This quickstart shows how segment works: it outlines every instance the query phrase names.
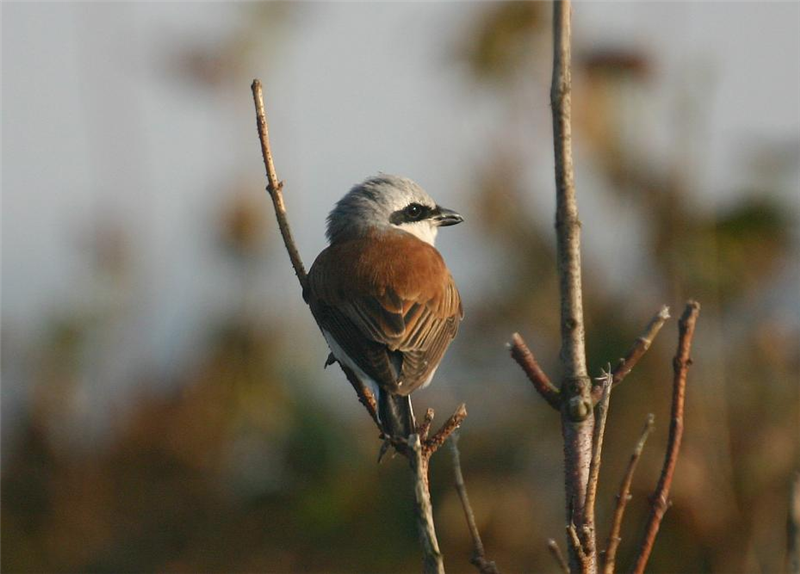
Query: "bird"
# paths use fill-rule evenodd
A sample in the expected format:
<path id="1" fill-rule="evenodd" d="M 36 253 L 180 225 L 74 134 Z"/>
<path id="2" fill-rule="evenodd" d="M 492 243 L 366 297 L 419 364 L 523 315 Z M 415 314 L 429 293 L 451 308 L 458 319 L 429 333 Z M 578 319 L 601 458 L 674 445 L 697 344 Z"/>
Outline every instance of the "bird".
<path id="1" fill-rule="evenodd" d="M 448 347 L 456 335 L 464 313 L 460 294 L 444 259 L 434 245 L 439 228 L 462 223 L 463 217 L 455 211 L 440 206 L 416 183 L 408 178 L 381 173 L 354 186 L 334 207 L 328 216 L 326 234 L 329 244 L 316 258 L 309 271 L 304 296 L 331 352 L 325 366 L 334 360 L 349 368 L 376 396 L 378 418 L 386 438 L 404 440 L 417 431 L 410 396 L 415 390 L 426 387 L 431 381 Z"/>

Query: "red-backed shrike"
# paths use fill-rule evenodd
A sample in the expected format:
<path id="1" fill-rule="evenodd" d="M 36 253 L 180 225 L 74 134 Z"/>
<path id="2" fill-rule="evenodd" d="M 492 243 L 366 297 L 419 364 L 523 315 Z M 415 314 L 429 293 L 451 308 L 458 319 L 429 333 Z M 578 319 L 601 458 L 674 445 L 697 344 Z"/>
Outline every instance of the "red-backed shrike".
<path id="1" fill-rule="evenodd" d="M 330 244 L 317 258 L 309 271 L 306 299 L 335 359 L 351 369 L 362 381 L 370 386 L 377 399 L 379 419 L 389 437 L 404 438 L 416 431 L 409 394 L 429 384 L 448 346 L 456 334 L 463 312 L 460 296 L 454 281 L 434 243 L 439 228 L 464 221 L 458 213 L 437 205 L 423 189 L 407 178 L 381 174 L 356 186 L 338 202 L 328 217 L 327 234 Z"/>

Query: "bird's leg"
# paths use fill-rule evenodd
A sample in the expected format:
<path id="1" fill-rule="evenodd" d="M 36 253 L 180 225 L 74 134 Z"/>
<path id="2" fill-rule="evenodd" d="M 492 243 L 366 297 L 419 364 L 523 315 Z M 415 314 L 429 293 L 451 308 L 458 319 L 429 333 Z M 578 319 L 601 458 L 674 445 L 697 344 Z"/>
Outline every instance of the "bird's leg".
<path id="1" fill-rule="evenodd" d="M 413 434 L 417 431 L 417 427 L 414 414 L 412 401 L 410 394 L 408 397 L 408 405 L 409 407 L 407 413 L 408 419 L 407 424 L 408 422 L 408 428 L 411 429 Z"/>

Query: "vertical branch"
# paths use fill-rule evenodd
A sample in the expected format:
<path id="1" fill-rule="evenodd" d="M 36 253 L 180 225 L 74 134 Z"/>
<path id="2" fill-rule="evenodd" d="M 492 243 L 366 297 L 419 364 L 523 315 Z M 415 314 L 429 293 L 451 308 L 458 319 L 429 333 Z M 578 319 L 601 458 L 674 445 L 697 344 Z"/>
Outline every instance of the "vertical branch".
<path id="1" fill-rule="evenodd" d="M 444 574 L 443 556 L 440 550 L 434 526 L 432 504 L 431 506 L 428 476 L 428 467 L 429 459 L 424 450 L 418 434 L 409 436 L 409 444 L 410 448 L 409 459 L 414 479 L 415 504 L 415 511 L 420 541 L 423 551 L 423 574 Z"/>
<path id="2" fill-rule="evenodd" d="M 553 18 L 554 57 L 550 98 L 552 108 L 555 166 L 557 254 L 561 303 L 561 359 L 563 378 L 561 386 L 562 402 L 562 430 L 564 441 L 565 479 L 567 523 L 580 525 L 578 533 L 593 532 L 593 524 L 585 524 L 585 503 L 592 450 L 593 420 L 590 381 L 587 374 L 585 351 L 581 282 L 580 227 L 575 191 L 571 135 L 571 71 L 570 28 L 571 6 L 569 0 L 555 0 Z M 570 540 L 570 562 L 572 570 L 581 569 L 581 565 L 590 572 L 596 572 L 595 554 L 585 554 L 584 560 L 580 560 L 581 548 L 576 548 L 574 540 Z"/>
<path id="3" fill-rule="evenodd" d="M 553 120 L 556 191 L 556 211 L 557 253 L 561 302 L 561 361 L 568 379 L 588 379 L 587 374 L 584 344 L 584 330 L 581 282 L 580 227 L 574 181 L 571 133 L 571 78 L 570 25 L 571 7 L 570 0 L 555 0 L 553 21 L 554 33 L 554 63 L 550 96 Z"/>
<path id="4" fill-rule="evenodd" d="M 669 505 L 668 497 L 682 440 L 685 396 L 688 369 L 691 363 L 690 352 L 696 324 L 700 309 L 699 302 L 689 301 L 679 321 L 679 339 L 677 352 L 673 362 L 674 375 L 673 382 L 673 394 L 668 444 L 662 471 L 656 489 L 651 498 L 651 508 L 643 537 L 638 549 L 632 570 L 633 574 L 643 574 L 663 517 Z"/>

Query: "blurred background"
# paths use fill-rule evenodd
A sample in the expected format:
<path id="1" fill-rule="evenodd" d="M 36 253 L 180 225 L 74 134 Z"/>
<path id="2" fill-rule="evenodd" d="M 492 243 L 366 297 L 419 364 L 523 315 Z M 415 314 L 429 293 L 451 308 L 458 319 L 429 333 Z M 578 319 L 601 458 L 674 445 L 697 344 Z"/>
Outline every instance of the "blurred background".
<path id="1" fill-rule="evenodd" d="M 543 3 L 3 3 L 2 16 L 2 570 L 8 572 L 414 572 L 420 567 L 407 469 L 401 458 L 375 463 L 380 444 L 374 427 L 338 369 L 321 369 L 328 352 L 305 306 L 274 222 L 256 135 L 250 82 L 262 78 L 275 158 L 299 246 L 307 267 L 324 245 L 324 218 L 331 205 L 355 183 L 379 171 L 408 175 L 468 222 L 440 233 L 439 246 L 462 291 L 467 317 L 432 386 L 414 396 L 418 412 L 433 405 L 441 422 L 463 400 L 470 411 L 460 440 L 465 477 L 488 554 L 506 572 L 556 572 L 544 540 L 564 535 L 560 423 L 506 354 L 511 332 L 520 331 L 552 378 L 558 378 L 558 310 L 554 260 L 552 147 L 550 113 L 550 5 Z M 583 224 L 584 296 L 592 374 L 621 356 L 662 303 L 677 317 L 689 296 L 703 303 L 690 372 L 685 439 L 672 497 L 651 562 L 651 572 L 775 572 L 784 570 L 788 484 L 800 461 L 800 232 L 800 5 L 793 3 L 609 3 L 575 4 L 573 94 L 577 189 Z M 671 363 L 678 334 L 674 319 L 612 400 L 599 495 L 600 538 L 605 540 L 616 489 L 647 413 L 655 412 L 656 424 L 635 479 L 618 562 L 626 568 L 660 468 L 668 429 Z M 469 572 L 470 540 L 453 485 L 449 456 L 434 456 L 431 481 L 438 532 L 449 572 Z"/>

